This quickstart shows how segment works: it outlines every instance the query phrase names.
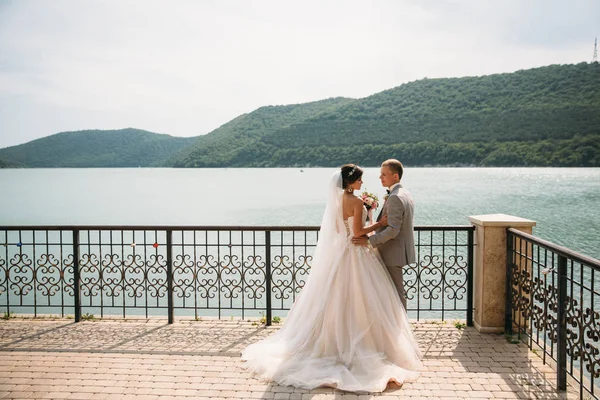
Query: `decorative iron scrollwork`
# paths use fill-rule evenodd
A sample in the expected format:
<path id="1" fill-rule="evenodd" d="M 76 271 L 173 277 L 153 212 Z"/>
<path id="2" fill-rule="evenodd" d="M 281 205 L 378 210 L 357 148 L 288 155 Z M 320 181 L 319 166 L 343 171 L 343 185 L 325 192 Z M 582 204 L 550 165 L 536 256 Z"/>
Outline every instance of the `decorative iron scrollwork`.
<path id="1" fill-rule="evenodd" d="M 304 287 L 309 276 L 318 239 L 318 228 L 299 230 L 281 230 L 240 232 L 226 229 L 203 231 L 199 230 L 165 231 L 156 230 L 134 231 L 108 227 L 72 232 L 61 229 L 59 243 L 29 243 L 32 237 L 49 239 L 48 232 L 34 235 L 24 230 L 13 237 L 20 245 L 0 253 L 0 306 L 27 307 L 38 312 L 37 305 L 65 308 L 73 306 L 77 286 L 82 311 L 127 315 L 132 309 L 142 309 L 148 316 L 148 309 L 167 309 L 168 288 L 172 285 L 173 309 L 215 310 L 265 311 L 268 297 L 274 310 L 288 310 Z M 438 312 L 466 310 L 469 270 L 467 237 L 472 234 L 473 228 L 420 230 L 417 245 L 420 261 L 404 268 L 404 280 L 410 308 Z M 44 246 L 47 251 L 34 253 L 35 246 Z M 171 267 L 166 257 L 170 246 Z M 79 283 L 74 280 L 76 270 L 79 276 Z M 69 238 L 69 242 L 62 243 L 62 238 Z M 172 270 L 172 280 L 166 275 Z M 50 314 L 58 311 L 48 308 Z"/>
<path id="2" fill-rule="evenodd" d="M 508 256 L 514 260 L 510 265 L 512 279 L 511 286 L 513 324 L 517 325 L 520 333 L 526 335 L 529 343 L 535 343 L 550 357 L 558 361 L 558 353 L 562 350 L 566 356 L 563 360 L 564 364 L 558 367 L 560 371 L 565 371 L 579 382 L 581 392 L 592 393 L 590 383 L 595 379 L 600 377 L 600 349 L 598 343 L 600 339 L 600 313 L 596 310 L 600 309 L 600 294 L 595 288 L 600 287 L 600 281 L 596 272 L 600 271 L 600 264 L 591 259 L 584 259 L 574 253 L 568 257 L 559 249 L 552 244 L 538 242 L 536 238 L 510 230 L 506 240 L 518 242 L 520 246 L 513 246 L 512 253 Z M 564 321 L 559 321 L 559 315 L 564 315 Z M 564 304 L 559 304 L 559 299 L 564 299 Z M 561 336 L 567 339 L 559 342 Z M 580 380 L 580 372 L 585 376 Z"/>

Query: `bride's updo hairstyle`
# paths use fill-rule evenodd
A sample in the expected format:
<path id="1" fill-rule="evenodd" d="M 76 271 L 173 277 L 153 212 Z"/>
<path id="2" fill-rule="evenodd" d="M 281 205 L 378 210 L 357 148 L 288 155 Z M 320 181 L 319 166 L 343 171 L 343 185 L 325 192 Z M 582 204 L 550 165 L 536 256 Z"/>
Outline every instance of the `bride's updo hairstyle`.
<path id="1" fill-rule="evenodd" d="M 355 182 L 361 178 L 363 174 L 363 170 L 359 166 L 352 164 L 346 164 L 341 167 L 342 183 L 342 188 L 345 189 L 351 184 Z"/>

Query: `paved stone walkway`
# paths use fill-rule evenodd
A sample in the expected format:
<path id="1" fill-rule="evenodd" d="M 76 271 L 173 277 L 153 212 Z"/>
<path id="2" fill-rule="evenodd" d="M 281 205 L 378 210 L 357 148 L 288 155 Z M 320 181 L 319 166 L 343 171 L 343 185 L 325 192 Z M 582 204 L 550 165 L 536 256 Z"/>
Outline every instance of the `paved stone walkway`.
<path id="1" fill-rule="evenodd" d="M 509 343 L 503 335 L 481 335 L 472 328 L 458 329 L 451 323 L 418 323 L 414 325 L 416 337 L 424 354 L 424 370 L 418 381 L 405 384 L 402 388 L 391 387 L 381 394 L 352 394 L 325 388 L 310 391 L 261 382 L 244 371 L 239 355 L 244 346 L 273 332 L 277 327 L 260 327 L 246 321 L 179 321 L 169 326 L 162 320 L 143 320 L 84 322 L 75 324 L 70 320 L 12 320 L 0 322 L 0 399 L 22 398 L 35 399 L 59 398 L 78 399 L 156 399 L 179 398 L 208 399 L 361 399 L 516 398 L 579 398 L 578 394 L 570 387 L 568 394 L 555 392 L 555 373 L 523 345 Z"/>

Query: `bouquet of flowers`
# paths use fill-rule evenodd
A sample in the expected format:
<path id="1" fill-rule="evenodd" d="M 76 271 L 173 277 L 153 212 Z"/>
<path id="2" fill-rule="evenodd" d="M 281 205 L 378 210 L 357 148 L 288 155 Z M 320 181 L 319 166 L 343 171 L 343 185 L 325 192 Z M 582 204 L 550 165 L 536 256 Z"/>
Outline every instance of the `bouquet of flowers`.
<path id="1" fill-rule="evenodd" d="M 376 210 L 378 207 L 379 203 L 379 199 L 375 194 L 365 191 L 363 191 L 360 197 L 363 201 L 367 210 Z"/>

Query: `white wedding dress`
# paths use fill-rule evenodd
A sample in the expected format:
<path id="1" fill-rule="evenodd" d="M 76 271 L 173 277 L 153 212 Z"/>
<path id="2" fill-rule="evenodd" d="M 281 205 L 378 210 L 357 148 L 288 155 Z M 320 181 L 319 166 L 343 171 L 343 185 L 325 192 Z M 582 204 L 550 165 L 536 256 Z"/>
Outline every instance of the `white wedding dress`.
<path id="1" fill-rule="evenodd" d="M 351 244 L 353 217 L 344 222 L 341 218 L 341 177 L 334 176 L 332 186 L 310 275 L 303 289 L 290 311 L 281 329 L 270 336 L 247 347 L 241 354 L 247 368 L 262 378 L 280 384 L 310 389 L 322 386 L 328 386 L 351 392 L 383 392 L 391 380 L 399 384 L 417 379 L 421 365 L 421 353 L 413 336 L 407 316 L 391 278 L 374 250 L 370 247 Z M 366 209 L 363 215 L 363 225 L 366 218 Z"/>

